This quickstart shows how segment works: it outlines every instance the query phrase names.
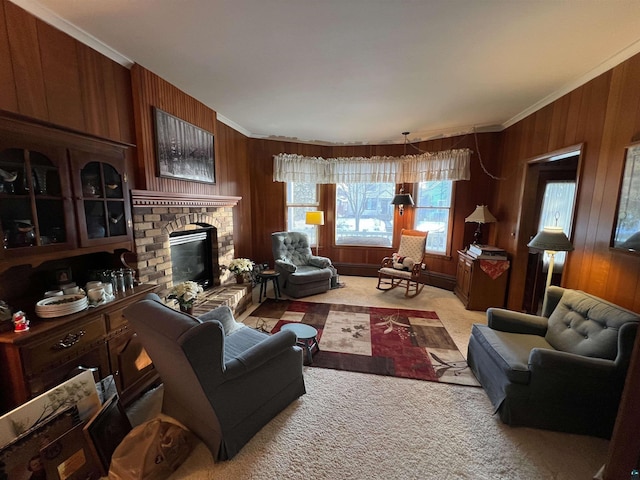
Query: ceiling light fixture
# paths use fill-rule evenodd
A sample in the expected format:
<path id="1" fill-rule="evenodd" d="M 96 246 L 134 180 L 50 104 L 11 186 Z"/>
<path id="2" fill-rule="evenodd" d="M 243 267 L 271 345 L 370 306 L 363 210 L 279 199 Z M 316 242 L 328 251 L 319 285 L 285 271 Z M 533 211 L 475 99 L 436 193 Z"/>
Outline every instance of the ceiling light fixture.
<path id="1" fill-rule="evenodd" d="M 395 194 L 392 200 L 391 204 L 399 206 L 399 215 L 403 216 L 404 210 L 404 206 L 414 206 L 415 204 L 410 194 L 404 192 L 404 184 L 402 184 L 399 193 Z M 406 156 L 407 136 L 410 132 L 406 131 L 407 132 L 402 132 L 404 139 L 403 156 Z"/>

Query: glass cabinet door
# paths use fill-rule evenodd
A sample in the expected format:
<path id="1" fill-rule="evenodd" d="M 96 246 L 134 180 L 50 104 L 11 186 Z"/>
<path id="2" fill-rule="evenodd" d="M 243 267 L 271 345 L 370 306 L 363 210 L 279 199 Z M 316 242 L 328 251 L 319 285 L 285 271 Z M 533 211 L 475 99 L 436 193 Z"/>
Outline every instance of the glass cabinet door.
<path id="1" fill-rule="evenodd" d="M 81 245 L 85 246 L 122 241 L 130 236 L 130 223 L 128 190 L 124 168 L 124 158 L 93 153 L 71 151 L 73 169 L 79 174 L 76 184 L 77 201 L 76 203 L 79 217 L 80 241 Z"/>
<path id="2" fill-rule="evenodd" d="M 35 254 L 33 247 L 45 247 L 50 251 L 73 247 L 73 225 L 66 153 L 65 149 L 47 148 L 22 143 L 18 148 L 18 143 L 1 139 L 0 144 L 0 223 L 2 233 L 4 256 L 11 255 L 21 256 Z"/>

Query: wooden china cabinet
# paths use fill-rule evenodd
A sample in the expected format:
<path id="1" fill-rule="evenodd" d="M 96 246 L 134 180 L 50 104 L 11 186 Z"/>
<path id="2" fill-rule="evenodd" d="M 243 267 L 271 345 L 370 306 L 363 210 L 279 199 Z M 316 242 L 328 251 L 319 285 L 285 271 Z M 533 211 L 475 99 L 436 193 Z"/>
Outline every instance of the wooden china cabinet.
<path id="1" fill-rule="evenodd" d="M 3 269 L 22 264 L 36 265 L 48 260 L 77 255 L 91 251 L 113 250 L 118 248 L 131 249 L 133 241 L 128 176 L 126 170 L 126 158 L 130 146 L 86 136 L 12 118 L 0 117 L 0 228 L 4 247 L 0 252 Z"/>
<path id="2" fill-rule="evenodd" d="M 0 253 L 0 274 L 29 266 L 35 268 L 46 262 L 72 261 L 77 257 L 133 250 L 129 179 L 126 169 L 132 146 L 64 130 L 11 115 L 0 114 L 0 233 L 3 243 Z M 34 302 L 22 302 L 21 307 L 31 321 L 31 330 L 23 333 L 0 331 L 0 414 L 53 387 L 83 368 L 93 369 L 97 380 L 113 373 L 121 400 L 126 403 L 158 379 L 154 368 L 122 313 L 125 307 L 156 289 L 157 285 L 140 285 L 123 293 L 118 293 L 115 300 L 101 306 L 58 318 L 40 319 L 36 316 Z M 25 297 L 41 298 L 43 292 L 19 292 Z M 10 285 L 0 285 L 0 294 L 12 290 Z"/>

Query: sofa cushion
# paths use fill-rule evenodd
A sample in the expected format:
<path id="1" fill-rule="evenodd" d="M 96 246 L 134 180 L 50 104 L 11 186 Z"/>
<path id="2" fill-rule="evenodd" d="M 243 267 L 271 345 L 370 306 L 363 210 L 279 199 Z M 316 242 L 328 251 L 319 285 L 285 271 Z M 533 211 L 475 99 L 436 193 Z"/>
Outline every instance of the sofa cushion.
<path id="1" fill-rule="evenodd" d="M 565 290 L 558 304 L 549 318 L 546 339 L 554 349 L 590 357 L 614 360 L 618 353 L 618 331 L 623 324 L 630 321 L 638 321 L 639 316 L 625 309 L 583 292 L 574 290 Z"/>
<path id="2" fill-rule="evenodd" d="M 540 348 L 553 349 L 546 341 L 544 337 L 536 335 L 518 334 L 494 330 L 486 325 L 478 324 L 473 324 L 472 334 L 484 350 L 491 355 L 497 366 L 511 382 L 523 384 L 528 384 L 530 379 L 530 374 L 528 362 L 530 353 L 533 348 Z"/>
<path id="3" fill-rule="evenodd" d="M 245 326 L 245 327 L 237 331 L 232 335 L 225 337 L 224 350 L 224 361 L 226 362 L 237 357 L 251 347 L 258 344 L 270 336 L 265 333 Z"/>

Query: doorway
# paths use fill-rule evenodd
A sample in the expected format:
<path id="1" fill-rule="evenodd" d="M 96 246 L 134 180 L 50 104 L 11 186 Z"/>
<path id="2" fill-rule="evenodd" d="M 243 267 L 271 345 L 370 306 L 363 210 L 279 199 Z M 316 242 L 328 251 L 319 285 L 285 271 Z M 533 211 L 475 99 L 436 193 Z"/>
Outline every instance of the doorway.
<path id="1" fill-rule="evenodd" d="M 525 188 L 529 190 L 527 197 L 532 201 L 527 211 L 530 219 L 527 223 L 527 232 L 523 237 L 528 241 L 546 226 L 561 226 L 568 239 L 572 238 L 580 158 L 580 148 L 551 154 L 528 163 L 527 180 Z M 522 308 L 526 313 L 540 314 L 545 292 L 549 261 L 548 253 L 528 251 L 525 284 Z M 566 252 L 558 252 L 556 256 L 552 275 L 551 284 L 561 285 L 566 256 Z"/>

